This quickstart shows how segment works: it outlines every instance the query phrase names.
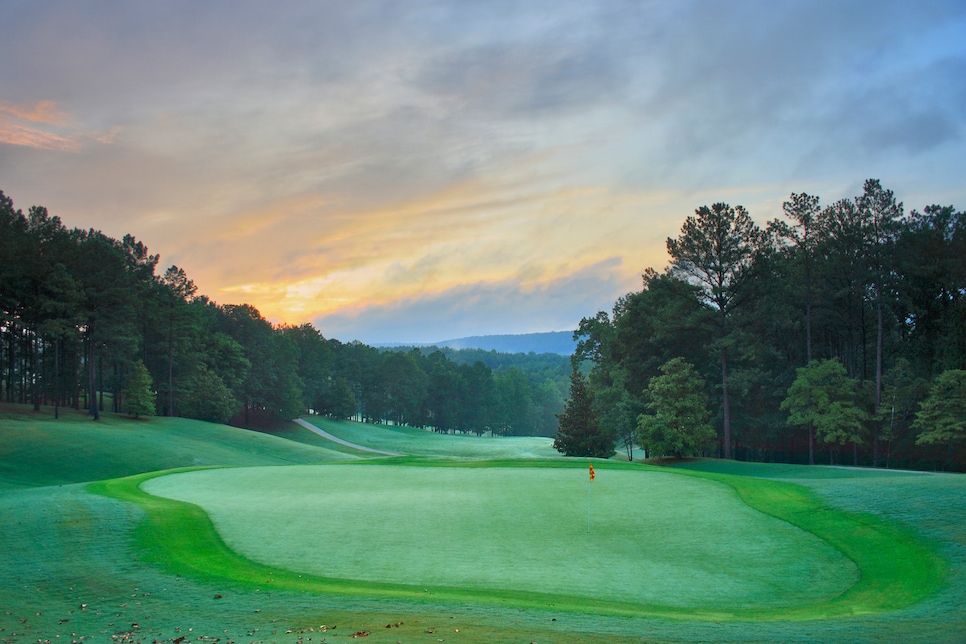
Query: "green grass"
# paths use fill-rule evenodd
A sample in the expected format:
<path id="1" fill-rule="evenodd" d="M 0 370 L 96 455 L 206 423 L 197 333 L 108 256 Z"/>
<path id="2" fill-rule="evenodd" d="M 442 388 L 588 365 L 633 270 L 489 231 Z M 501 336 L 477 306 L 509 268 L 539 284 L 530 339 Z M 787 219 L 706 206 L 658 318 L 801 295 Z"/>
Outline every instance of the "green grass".
<path id="1" fill-rule="evenodd" d="M 224 465 L 269 465 L 324 462 L 354 459 L 352 455 L 318 446 L 301 445 L 275 436 L 187 419 L 156 417 L 149 420 L 134 420 L 105 413 L 100 421 L 93 422 L 85 413 L 62 409 L 60 420 L 54 420 L 51 414 L 15 413 L 8 411 L 0 418 L 0 489 L 32 487 L 90 481 L 187 466 Z"/>
<path id="2" fill-rule="evenodd" d="M 668 461 L 667 465 L 679 470 L 686 470 L 781 480 L 801 480 L 848 479 L 896 477 L 909 477 L 928 476 L 932 473 L 903 470 L 888 470 L 884 469 L 818 465 L 814 466 L 772 463 L 756 463 L 715 459 L 687 459 L 679 461 Z"/>
<path id="3" fill-rule="evenodd" d="M 408 454 L 477 459 L 518 458 L 560 458 L 560 454 L 552 447 L 552 439 L 543 437 L 481 437 L 470 435 L 443 434 L 421 429 L 398 426 L 370 425 L 349 421 L 337 421 L 317 416 L 305 416 L 305 420 L 338 437 L 361 446 L 392 452 Z"/>
<path id="4" fill-rule="evenodd" d="M 148 491 L 189 501 L 175 525 L 194 526 L 170 537 L 165 530 L 142 533 L 143 544 L 179 568 L 177 553 L 199 552 L 191 566 L 198 574 L 278 587 L 417 598 L 430 591 L 434 596 L 539 606 L 565 606 L 578 611 L 708 619 L 817 619 L 894 610 L 920 601 L 937 590 L 943 578 L 940 559 L 905 530 L 871 516 L 831 511 L 801 486 L 716 474 L 676 475 L 632 466 L 601 466 L 608 483 L 595 482 L 591 532 L 586 532 L 584 471 L 543 465 L 537 468 L 475 467 L 431 468 L 385 464 L 336 468 L 253 468 L 195 472 L 153 479 L 144 485 Z M 178 515 L 178 505 L 136 492 L 140 478 L 103 487 L 102 492 L 137 502 L 163 518 Z M 251 513 L 273 515 L 273 522 L 252 526 Z M 232 549 L 227 548 L 206 521 L 209 514 Z M 236 552 L 262 564 L 247 568 Z M 192 546 L 191 535 L 205 535 Z"/>
<path id="5" fill-rule="evenodd" d="M 338 468 L 324 466 L 211 470 L 154 478 L 141 486 L 151 494 L 179 499 L 203 507 L 234 552 L 274 568 L 343 580 L 370 582 L 374 592 L 392 580 L 405 580 L 417 596 L 430 586 L 435 594 L 458 588 L 464 596 L 504 600 L 504 593 L 553 596 L 544 603 L 564 603 L 590 610 L 654 614 L 701 613 L 718 616 L 743 609 L 796 606 L 839 596 L 859 578 L 852 562 L 815 536 L 749 509 L 727 486 L 659 471 L 611 470 L 592 485 L 591 532 L 587 531 L 587 483 L 584 469 L 369 465 Z M 252 526 L 251 513 L 272 514 L 274 521 Z"/>
<path id="6" fill-rule="evenodd" d="M 784 529 L 817 535 L 869 573 L 839 596 L 792 606 L 747 609 L 733 606 L 724 615 L 669 607 L 647 613 L 640 603 L 620 601 L 621 588 L 642 588 L 656 576 L 626 559 L 595 566 L 595 574 L 615 576 L 612 599 L 601 599 L 581 589 L 537 595 L 513 589 L 481 587 L 457 579 L 444 587 L 345 579 L 284 570 L 277 560 L 258 564 L 228 549 L 208 515 L 183 503 L 139 492 L 135 479 L 113 479 L 117 476 L 193 465 L 196 456 L 207 464 L 244 465 L 242 469 L 207 470 L 154 479 L 149 485 L 235 475 L 259 483 L 246 519 L 251 532 L 279 543 L 264 547 L 269 554 L 284 554 L 287 534 L 300 544 L 314 538 L 321 552 L 347 547 L 337 542 L 345 532 L 374 544 L 380 540 L 348 522 L 348 508 L 331 507 L 331 518 L 305 529 L 283 504 L 254 505 L 258 497 L 270 498 L 261 475 L 271 472 L 288 473 L 270 480 L 296 491 L 321 481 L 298 472 L 339 472 L 376 486 L 408 472 L 450 484 L 496 477 L 490 484 L 507 490 L 506 476 L 518 482 L 513 503 L 552 498 L 547 489 L 529 489 L 574 475 L 583 494 L 580 508 L 586 537 L 586 462 L 567 459 L 537 460 L 445 460 L 429 457 L 342 461 L 347 454 L 320 449 L 313 436 L 301 435 L 304 444 L 230 428 L 211 453 L 203 439 L 182 450 L 207 425 L 152 425 L 141 443 L 124 441 L 144 424 L 110 417 L 104 428 L 83 418 L 60 419 L 65 426 L 42 428 L 50 416 L 0 414 L 0 533 L 3 545 L 0 549 L 0 642 L 73 641 L 156 641 L 287 642 L 347 641 L 354 631 L 369 631 L 368 642 L 675 642 L 693 641 L 738 642 L 959 642 L 966 627 L 966 477 L 872 473 L 847 470 L 707 462 L 700 468 L 727 472 L 659 473 L 636 464 L 595 462 L 599 475 L 593 489 L 603 513 L 607 503 L 604 481 L 679 479 L 687 493 L 668 512 L 684 512 L 697 490 L 724 490 L 728 508 L 739 498 L 771 517 L 758 516 L 753 525 L 786 524 Z M 626 513 L 646 512 L 645 490 L 620 493 L 604 524 L 609 531 L 624 522 Z M 419 455 L 422 443 L 463 437 L 428 435 L 397 443 L 395 450 Z M 442 551 L 470 533 L 455 528 L 433 540 Z M 11 452 L 17 436 L 27 436 L 31 449 Z M 556 548 L 558 525 L 546 535 L 546 548 Z M 359 426 L 357 433 L 397 431 Z M 278 465 L 322 462 L 331 465 L 274 467 Z M 92 486 L 124 499 L 89 493 Z M 479 458 L 481 453 L 468 450 L 459 459 Z M 69 482 L 112 479 L 89 486 Z M 555 583 L 544 571 L 537 581 Z M 679 602 L 690 600 L 677 588 Z"/>

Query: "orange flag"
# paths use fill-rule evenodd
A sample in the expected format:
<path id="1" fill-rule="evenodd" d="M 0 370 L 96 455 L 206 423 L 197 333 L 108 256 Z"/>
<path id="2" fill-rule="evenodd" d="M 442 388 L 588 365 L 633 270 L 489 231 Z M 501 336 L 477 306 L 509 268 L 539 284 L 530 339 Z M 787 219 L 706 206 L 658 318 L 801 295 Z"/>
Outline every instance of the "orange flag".
<path id="1" fill-rule="evenodd" d="M 595 472 L 592 463 L 591 463 L 589 467 L 589 473 L 590 481 L 593 481 L 595 478 Z"/>

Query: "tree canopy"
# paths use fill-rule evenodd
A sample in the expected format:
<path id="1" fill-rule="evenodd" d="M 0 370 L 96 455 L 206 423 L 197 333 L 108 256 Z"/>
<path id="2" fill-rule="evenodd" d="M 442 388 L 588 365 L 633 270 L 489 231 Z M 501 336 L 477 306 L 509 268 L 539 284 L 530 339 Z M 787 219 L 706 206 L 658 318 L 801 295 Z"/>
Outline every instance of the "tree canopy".
<path id="1" fill-rule="evenodd" d="M 797 376 L 788 390 L 788 397 L 779 405 L 782 410 L 789 412 L 788 423 L 792 425 L 814 427 L 818 438 L 826 443 L 842 445 L 859 442 L 866 422 L 870 420 L 870 415 L 857 404 L 855 399 L 857 383 L 854 379 L 849 378 L 842 363 L 835 358 L 823 360 L 813 360 L 804 367 L 796 369 Z"/>
<path id="2" fill-rule="evenodd" d="M 621 426 L 616 406 L 653 416 L 649 388 L 654 379 L 666 377 L 660 368 L 674 358 L 685 359 L 703 380 L 717 444 L 710 452 L 723 457 L 806 463 L 850 449 L 853 463 L 925 468 L 966 467 L 966 442 L 953 440 L 955 424 L 940 424 L 927 408 L 925 383 L 948 371 L 966 368 L 966 215 L 952 206 L 934 205 L 911 211 L 877 179 L 864 181 L 860 195 L 824 204 L 817 194 L 793 192 L 772 220 L 757 224 L 744 207 L 720 203 L 700 207 L 683 222 L 679 235 L 666 240 L 670 264 L 664 272 L 645 268 L 641 288 L 618 298 L 611 310 L 586 316 L 577 327 L 574 361 L 587 371 L 592 395 L 611 404 L 596 407 L 599 422 Z M 811 379 L 821 370 L 834 369 L 838 384 Z M 931 428 L 944 436 L 933 444 Z M 832 396 L 823 409 L 822 393 Z"/>
<path id="3" fill-rule="evenodd" d="M 914 425 L 920 432 L 916 441 L 917 445 L 926 445 L 952 448 L 966 442 L 966 370 L 946 370 L 938 376 L 928 396 L 922 403 L 920 411 L 916 415 Z"/>
<path id="4" fill-rule="evenodd" d="M 651 456 L 671 455 L 677 458 L 698 454 L 708 449 L 715 441 L 715 433 L 709 422 L 708 397 L 705 390 L 705 382 L 690 363 L 679 357 L 668 361 L 659 368 L 662 375 L 652 378 L 646 390 L 647 408 L 652 413 L 639 415 L 637 425 L 638 439 Z"/>

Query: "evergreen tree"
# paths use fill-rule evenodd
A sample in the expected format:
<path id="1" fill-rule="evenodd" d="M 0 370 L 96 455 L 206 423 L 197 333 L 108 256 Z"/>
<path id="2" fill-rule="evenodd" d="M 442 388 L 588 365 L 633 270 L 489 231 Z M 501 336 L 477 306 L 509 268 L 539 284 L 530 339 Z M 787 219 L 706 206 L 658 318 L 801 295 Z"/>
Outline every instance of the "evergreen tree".
<path id="1" fill-rule="evenodd" d="M 142 416 L 155 416 L 155 397 L 151 375 L 142 362 L 138 361 L 134 366 L 133 371 L 130 375 L 125 393 L 126 409 L 129 415 L 135 418 Z"/>
<path id="2" fill-rule="evenodd" d="M 593 410 L 593 396 L 583 375 L 575 367 L 571 376 L 570 398 L 562 414 L 558 415 L 559 425 L 553 445 L 555 449 L 567 456 L 609 458 L 614 455 L 615 441 L 613 436 L 600 428 Z"/>
<path id="3" fill-rule="evenodd" d="M 763 233 L 755 224 L 746 209 L 740 205 L 733 207 L 725 203 L 715 203 L 711 207 L 703 206 L 695 211 L 695 216 L 687 218 L 677 239 L 668 238 L 666 245 L 671 260 L 670 273 L 699 287 L 702 299 L 712 314 L 717 337 L 715 344 L 720 358 L 724 457 L 732 458 L 731 404 L 729 390 L 729 348 L 735 344 L 734 319 L 748 292 L 746 285 L 754 273 L 752 269 L 755 258 L 765 240 Z"/>
<path id="4" fill-rule="evenodd" d="M 329 383 L 323 395 L 323 403 L 318 411 L 332 418 L 342 420 L 351 418 L 358 412 L 359 406 L 348 381 L 341 377 Z"/>

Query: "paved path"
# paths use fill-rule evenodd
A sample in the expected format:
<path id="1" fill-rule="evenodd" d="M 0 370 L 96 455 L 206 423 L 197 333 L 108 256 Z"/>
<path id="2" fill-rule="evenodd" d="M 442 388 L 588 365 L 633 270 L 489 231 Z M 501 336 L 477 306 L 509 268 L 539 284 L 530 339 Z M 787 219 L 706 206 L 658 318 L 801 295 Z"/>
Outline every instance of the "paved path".
<path id="1" fill-rule="evenodd" d="M 357 450 L 389 456 L 404 456 L 404 454 L 400 453 L 379 450 L 352 443 L 335 436 L 300 418 L 296 418 L 294 421 L 303 427 L 327 439 L 337 443 Z"/>

